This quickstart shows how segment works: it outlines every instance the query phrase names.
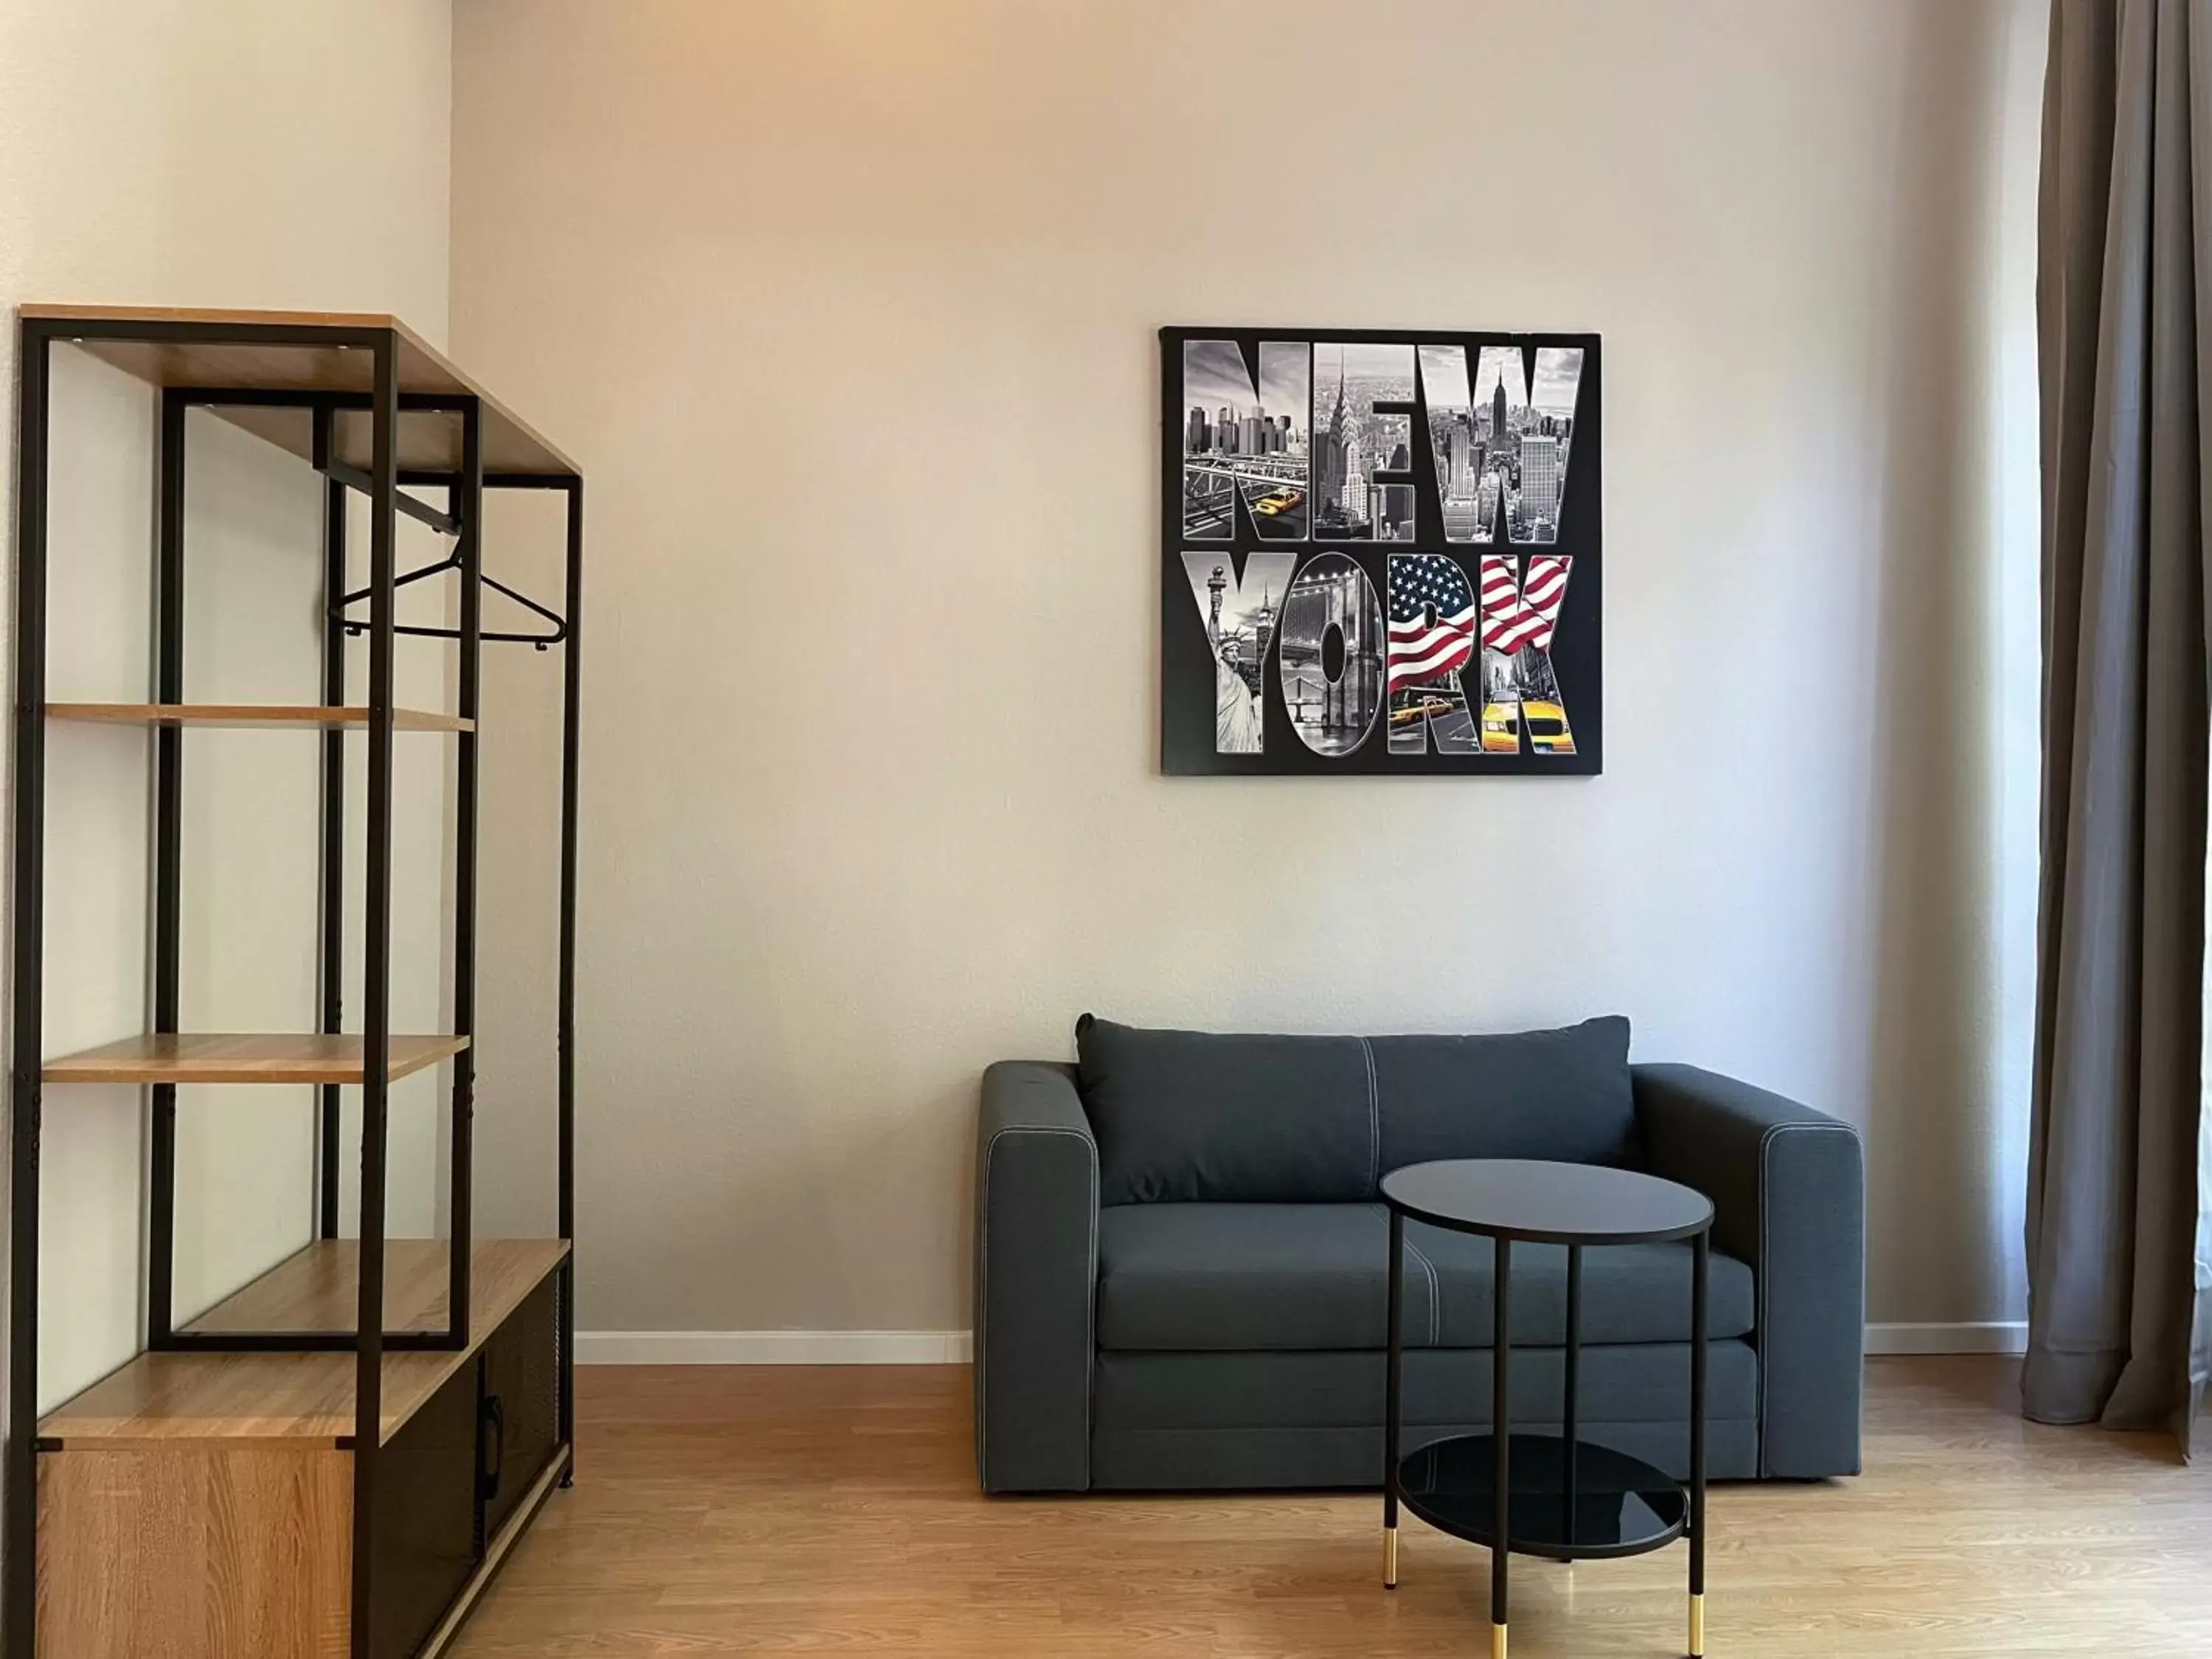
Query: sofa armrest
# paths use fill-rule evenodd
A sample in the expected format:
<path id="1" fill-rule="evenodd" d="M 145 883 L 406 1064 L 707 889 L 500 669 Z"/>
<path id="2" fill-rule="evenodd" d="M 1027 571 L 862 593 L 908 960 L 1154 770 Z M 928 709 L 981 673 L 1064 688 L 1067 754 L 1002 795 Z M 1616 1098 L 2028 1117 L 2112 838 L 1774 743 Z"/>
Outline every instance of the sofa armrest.
<path id="1" fill-rule="evenodd" d="M 1716 1204 L 1715 1244 L 1753 1267 L 1758 1291 L 1755 1340 L 1759 1356 L 1760 1473 L 1771 1478 L 1817 1478 L 1858 1473 L 1864 1337 L 1864 1179 L 1863 1150 L 1856 1129 L 1838 1120 L 1752 1085 L 1685 1065 L 1637 1065 L 1631 1069 L 1645 1162 L 1651 1172 L 1705 1193 Z"/>
<path id="2" fill-rule="evenodd" d="M 1097 1274 L 1099 1180 L 1097 1145 L 1068 1065 L 1009 1061 L 991 1065 L 983 1076 L 977 1147 L 974 1257 L 974 1370 L 979 1477 L 988 1492 L 1087 1490 Z"/>

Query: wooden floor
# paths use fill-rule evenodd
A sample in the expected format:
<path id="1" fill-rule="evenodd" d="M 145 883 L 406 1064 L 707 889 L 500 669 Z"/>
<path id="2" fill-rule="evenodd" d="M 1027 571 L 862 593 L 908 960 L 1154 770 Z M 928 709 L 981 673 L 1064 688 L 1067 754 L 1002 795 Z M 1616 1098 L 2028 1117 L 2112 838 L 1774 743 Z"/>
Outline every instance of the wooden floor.
<path id="1" fill-rule="evenodd" d="M 1367 1496 L 984 1499 L 975 1488 L 965 1369 L 594 1369 L 580 1373 L 579 1477 L 574 1491 L 556 1496 L 456 1647 L 453 1659 L 785 1653 L 1048 1659 L 1122 1655 L 1408 1659 L 1486 1654 L 1486 1553 L 1407 1521 L 1399 1591 L 1379 1587 L 1379 1500 Z M 2013 1361 L 1885 1359 L 1872 1364 L 1864 1477 L 1822 1486 L 1723 1486 L 1713 1504 L 1707 1650 L 1716 1659 L 2055 1655 L 2203 1659 L 2212 1653 L 2212 1466 L 2180 1467 L 2169 1442 L 2025 1425 L 2018 1417 Z M 1571 1567 L 1515 1558 L 1514 1659 L 1680 1655 L 1684 1557 L 1680 1547 L 1651 1557 Z"/>

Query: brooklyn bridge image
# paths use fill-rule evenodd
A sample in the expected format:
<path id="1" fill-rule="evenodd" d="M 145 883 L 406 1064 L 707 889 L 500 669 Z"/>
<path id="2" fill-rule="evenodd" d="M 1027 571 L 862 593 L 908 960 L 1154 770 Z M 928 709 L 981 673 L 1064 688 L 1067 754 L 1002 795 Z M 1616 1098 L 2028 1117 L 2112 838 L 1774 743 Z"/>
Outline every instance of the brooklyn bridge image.
<path id="1" fill-rule="evenodd" d="M 1385 683 L 1382 613 L 1372 585 L 1355 562 L 1343 554 L 1325 554 L 1311 561 L 1293 580 L 1284 601 L 1278 634 L 1282 690 L 1293 728 L 1310 750 L 1325 756 L 1344 755 L 1358 747 L 1375 725 Z"/>
<path id="2" fill-rule="evenodd" d="M 1265 538 L 1304 539 L 1309 467 L 1305 455 L 1190 455 L 1184 459 L 1183 520 L 1187 539 L 1222 539 L 1234 536 L 1236 497 L 1240 488 L 1252 509 L 1259 533 Z"/>

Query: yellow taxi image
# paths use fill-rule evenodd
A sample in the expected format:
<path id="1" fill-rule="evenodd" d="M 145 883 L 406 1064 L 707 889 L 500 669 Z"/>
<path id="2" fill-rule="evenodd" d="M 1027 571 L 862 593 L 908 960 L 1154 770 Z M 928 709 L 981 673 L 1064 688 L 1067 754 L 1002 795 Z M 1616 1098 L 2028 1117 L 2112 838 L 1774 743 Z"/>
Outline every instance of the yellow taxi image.
<path id="1" fill-rule="evenodd" d="M 1571 756 L 1577 752 L 1563 708 L 1550 701 L 1531 701 L 1522 705 L 1530 744 L 1539 752 Z"/>
<path id="2" fill-rule="evenodd" d="M 1484 706 L 1481 719 L 1481 745 L 1484 752 L 1517 754 L 1519 750 L 1517 723 L 1521 706 L 1516 703 L 1492 702 Z"/>
<path id="3" fill-rule="evenodd" d="M 1254 503 L 1253 510 L 1260 515 L 1274 516 L 1294 508 L 1303 501 L 1303 492 L 1296 489 L 1284 488 L 1272 492 Z"/>
<path id="4" fill-rule="evenodd" d="M 1442 715 L 1452 712 L 1455 705 L 1449 700 L 1432 696 L 1409 703 L 1391 712 L 1390 721 L 1392 725 L 1406 725 L 1421 719 Z"/>

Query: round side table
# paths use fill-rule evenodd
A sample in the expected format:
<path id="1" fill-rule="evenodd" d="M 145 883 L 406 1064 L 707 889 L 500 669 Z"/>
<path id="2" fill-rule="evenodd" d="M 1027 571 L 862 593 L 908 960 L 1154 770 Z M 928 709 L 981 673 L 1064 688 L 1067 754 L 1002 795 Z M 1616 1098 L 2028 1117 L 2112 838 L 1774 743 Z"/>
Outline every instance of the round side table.
<path id="1" fill-rule="evenodd" d="M 1433 1528 L 1492 1549 L 1492 1659 L 1507 1656 L 1509 1556 L 1515 1551 L 1562 1560 L 1619 1558 L 1651 1551 L 1686 1535 L 1689 1545 L 1688 1655 L 1703 1659 L 1708 1287 L 1712 1203 L 1697 1191 L 1632 1170 L 1528 1160 L 1455 1160 L 1414 1164 L 1389 1173 L 1379 1184 L 1389 1213 L 1389 1324 L 1384 1486 L 1385 1586 L 1397 1585 L 1397 1524 L 1401 1504 Z M 1585 1247 L 1686 1240 L 1693 1243 L 1689 1480 L 1686 1487 L 1650 1463 L 1577 1437 L 1582 1252 Z M 1401 1458 L 1404 1228 L 1407 1218 L 1494 1241 L 1493 1432 L 1446 1437 Z M 1510 1421 L 1510 1268 L 1514 1243 L 1564 1244 L 1568 1249 L 1563 1421 L 1559 1435 L 1515 1433 Z"/>

